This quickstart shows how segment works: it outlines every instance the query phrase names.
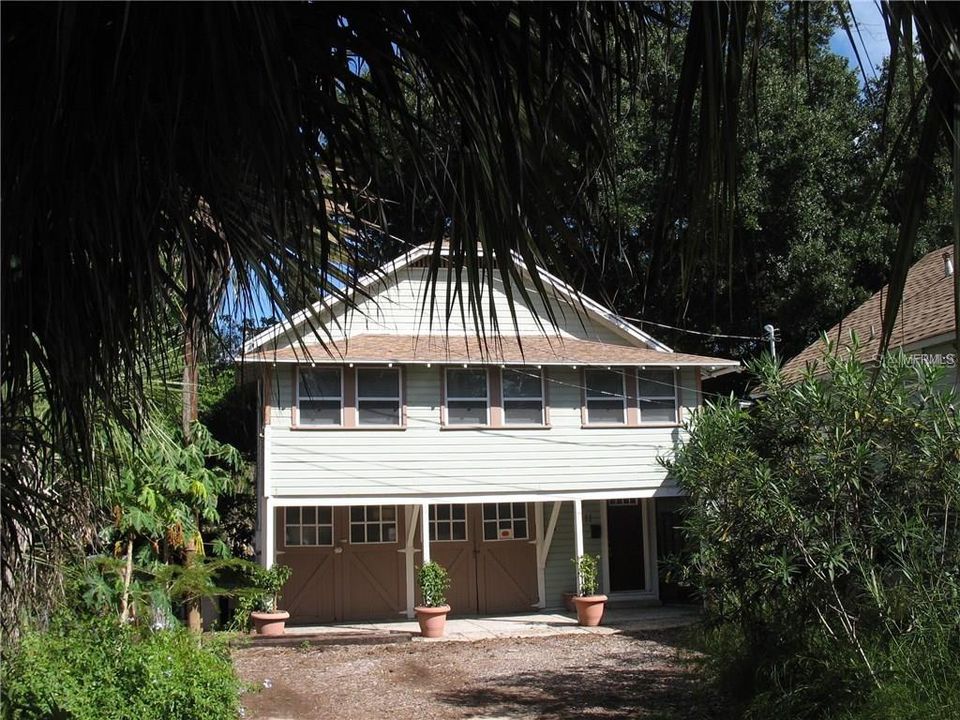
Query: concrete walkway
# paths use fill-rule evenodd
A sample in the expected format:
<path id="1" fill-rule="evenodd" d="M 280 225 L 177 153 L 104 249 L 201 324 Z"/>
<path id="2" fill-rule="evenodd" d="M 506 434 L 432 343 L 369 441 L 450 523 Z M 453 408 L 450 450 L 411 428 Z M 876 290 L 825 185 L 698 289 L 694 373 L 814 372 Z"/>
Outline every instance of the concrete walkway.
<path id="1" fill-rule="evenodd" d="M 499 638 L 538 637 L 571 634 L 613 634 L 680 627 L 694 623 L 700 615 L 697 607 L 666 606 L 656 607 L 607 609 L 600 627 L 593 628 L 579 627 L 575 614 L 554 610 L 502 616 L 485 616 L 457 617 L 455 613 L 448 616 L 445 637 L 436 639 L 421 638 L 416 620 L 330 624 L 321 626 L 287 626 L 286 635 L 361 634 L 380 635 L 394 633 L 412 635 L 412 640 L 420 642 L 471 641 Z"/>

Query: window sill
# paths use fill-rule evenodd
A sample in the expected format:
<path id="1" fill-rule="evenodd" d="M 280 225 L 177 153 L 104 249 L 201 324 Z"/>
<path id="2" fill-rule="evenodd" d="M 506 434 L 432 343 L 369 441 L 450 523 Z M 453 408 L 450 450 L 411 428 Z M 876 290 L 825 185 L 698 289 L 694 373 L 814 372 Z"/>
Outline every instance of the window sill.
<path id="1" fill-rule="evenodd" d="M 323 432 L 340 432 L 361 431 L 390 432 L 405 431 L 408 426 L 379 426 L 367 425 L 345 426 L 315 426 L 291 425 L 290 430 L 300 432 L 312 432 L 316 431 Z"/>
<path id="2" fill-rule="evenodd" d="M 619 429 L 626 430 L 649 429 L 680 428 L 682 424 L 675 422 L 669 422 L 665 423 L 651 423 L 629 424 L 603 424 L 599 423 L 591 424 L 581 424 L 580 428 L 584 430 L 599 429 Z"/>
<path id="3" fill-rule="evenodd" d="M 548 424 L 541 425 L 518 424 L 514 425 L 444 425 L 440 427 L 440 431 L 475 431 L 480 430 L 497 432 L 519 430 L 550 430 L 553 426 Z"/>

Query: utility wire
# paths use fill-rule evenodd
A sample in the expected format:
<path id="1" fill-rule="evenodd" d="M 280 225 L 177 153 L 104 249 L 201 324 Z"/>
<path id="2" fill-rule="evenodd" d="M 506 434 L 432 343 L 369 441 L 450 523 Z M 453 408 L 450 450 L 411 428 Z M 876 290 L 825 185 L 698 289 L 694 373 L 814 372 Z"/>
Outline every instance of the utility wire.
<path id="1" fill-rule="evenodd" d="M 643 319 L 625 316 L 621 316 L 623 319 L 640 324 L 641 330 L 643 324 L 647 324 L 690 334 L 712 338 L 720 338 L 761 341 L 767 338 L 760 336 L 752 336 L 738 335 L 719 333 L 712 333 L 692 330 L 678 327 Z"/>

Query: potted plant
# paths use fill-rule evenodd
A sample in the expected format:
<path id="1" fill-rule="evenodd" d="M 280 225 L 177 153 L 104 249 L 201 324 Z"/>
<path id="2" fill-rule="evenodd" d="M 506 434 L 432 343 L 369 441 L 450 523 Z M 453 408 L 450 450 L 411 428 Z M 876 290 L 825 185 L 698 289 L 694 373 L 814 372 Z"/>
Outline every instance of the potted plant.
<path id="1" fill-rule="evenodd" d="M 289 616 L 288 612 L 279 610 L 278 606 L 283 587 L 292 574 L 291 568 L 283 565 L 275 565 L 268 569 L 258 568 L 254 575 L 254 585 L 260 592 L 258 599 L 258 609 L 252 612 L 250 616 L 254 623 L 257 634 L 270 636 L 283 635 L 285 628 L 285 623 Z"/>
<path id="2" fill-rule="evenodd" d="M 415 609 L 422 636 L 429 638 L 443 637 L 445 629 L 446 617 L 451 608 L 447 603 L 445 594 L 451 584 L 447 570 L 441 565 L 431 560 L 419 568 L 417 579 L 422 598 L 422 604 Z"/>
<path id="3" fill-rule="evenodd" d="M 577 612 L 579 626 L 598 627 L 604 614 L 605 604 L 608 599 L 606 595 L 598 594 L 598 576 L 599 556 L 585 554 L 573 560 L 576 568 L 579 592 L 573 599 Z"/>

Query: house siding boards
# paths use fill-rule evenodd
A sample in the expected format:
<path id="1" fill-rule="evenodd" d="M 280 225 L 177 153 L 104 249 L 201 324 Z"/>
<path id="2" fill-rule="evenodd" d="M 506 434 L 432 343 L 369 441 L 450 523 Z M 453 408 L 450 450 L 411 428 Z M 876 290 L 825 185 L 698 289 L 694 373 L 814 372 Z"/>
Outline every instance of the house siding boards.
<path id="1" fill-rule="evenodd" d="M 673 487 L 657 458 L 670 455 L 684 433 L 678 426 L 652 427 L 582 428 L 581 423 L 581 376 L 576 370 L 552 368 L 549 375 L 550 428 L 500 428 L 460 430 L 440 426 L 441 379 L 437 368 L 405 367 L 407 424 L 403 430 L 326 429 L 317 431 L 291 428 L 293 396 L 293 368 L 278 367 L 278 403 L 272 410 L 271 487 L 276 496 L 413 496 L 424 493 L 440 495 L 563 492 L 588 489 L 630 491 Z M 691 368 L 679 371 L 681 417 L 687 417 L 697 403 L 695 374 Z"/>
<path id="2" fill-rule="evenodd" d="M 448 319 L 444 290 L 439 290 L 434 306 L 430 307 L 425 268 L 409 267 L 399 270 L 376 282 L 366 291 L 371 297 L 359 300 L 350 313 L 343 305 L 322 311 L 318 315 L 324 329 L 323 340 L 336 340 L 361 334 L 388 334 L 411 335 L 440 334 L 478 336 L 494 334 L 489 323 L 479 333 L 466 299 L 464 298 L 463 317 L 457 300 Z M 526 287 L 532 303 L 524 305 L 514 290 L 514 319 L 500 278 L 493 282 L 493 304 L 501 330 L 506 333 L 532 336 L 553 335 L 570 338 L 625 345 L 635 344 L 627 335 L 594 322 L 582 308 L 577 308 L 564 298 L 555 295 L 555 327 L 551 322 L 544 304 L 533 287 Z M 297 333 L 286 333 L 273 347 L 280 348 L 297 344 Z M 490 288 L 484 287 L 477 305 L 488 313 Z M 303 338 L 312 338 L 312 333 L 308 324 L 303 322 L 296 330 Z M 463 298 L 470 297 L 467 282 L 462 282 L 460 290 Z"/>

